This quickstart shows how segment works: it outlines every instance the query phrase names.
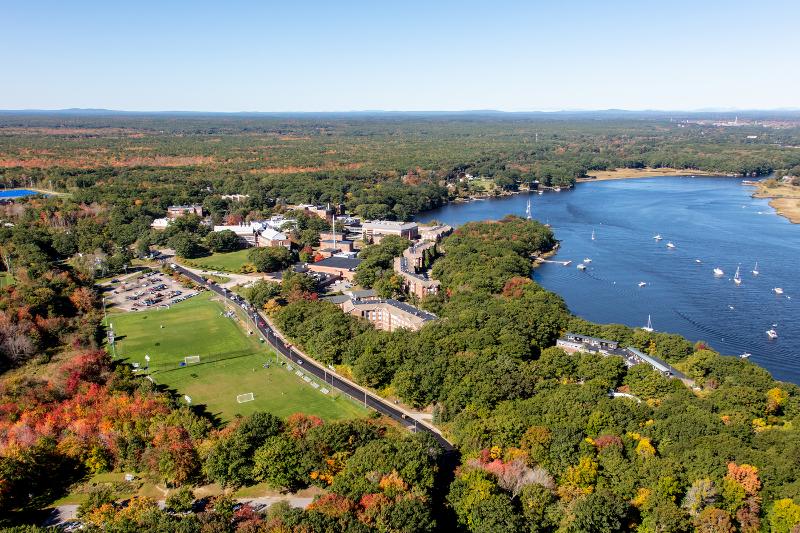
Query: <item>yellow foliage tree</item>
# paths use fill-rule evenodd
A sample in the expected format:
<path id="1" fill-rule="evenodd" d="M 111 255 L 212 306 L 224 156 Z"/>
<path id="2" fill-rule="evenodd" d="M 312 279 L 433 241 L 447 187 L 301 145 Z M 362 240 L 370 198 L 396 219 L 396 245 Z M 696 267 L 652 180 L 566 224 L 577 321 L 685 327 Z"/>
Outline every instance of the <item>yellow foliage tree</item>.
<path id="1" fill-rule="evenodd" d="M 649 438 L 644 437 L 639 440 L 636 449 L 636 453 L 641 457 L 652 457 L 655 455 L 656 451 Z"/>

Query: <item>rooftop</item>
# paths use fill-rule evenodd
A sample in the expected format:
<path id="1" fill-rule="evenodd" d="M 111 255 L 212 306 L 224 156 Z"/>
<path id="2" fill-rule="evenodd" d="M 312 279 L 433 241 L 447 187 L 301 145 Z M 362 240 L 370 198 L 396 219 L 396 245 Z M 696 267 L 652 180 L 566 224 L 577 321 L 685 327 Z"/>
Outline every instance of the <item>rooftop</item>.
<path id="1" fill-rule="evenodd" d="M 385 304 L 391 306 L 422 319 L 426 321 L 435 320 L 437 316 L 417 308 L 409 304 L 392 299 L 378 299 L 380 300 L 363 301 L 365 302 L 354 301 L 353 305 L 362 305 Z"/>
<path id="2" fill-rule="evenodd" d="M 339 269 L 348 270 L 353 270 L 360 264 L 362 260 L 357 258 L 349 258 L 333 256 L 316 262 L 309 265 L 310 267 L 319 266 Z"/>
<path id="3" fill-rule="evenodd" d="M 378 230 L 382 229 L 387 230 L 410 230 L 418 227 L 417 223 L 413 222 L 406 222 L 383 220 L 378 220 L 374 221 L 367 221 L 363 222 L 362 226 L 365 230 L 369 229 L 374 230 Z"/>
<path id="4" fill-rule="evenodd" d="M 662 372 L 672 373 L 673 369 L 665 362 L 653 356 L 644 353 L 632 347 L 628 347 L 628 351 L 635 355 L 637 357 L 648 363 L 656 369 Z"/>

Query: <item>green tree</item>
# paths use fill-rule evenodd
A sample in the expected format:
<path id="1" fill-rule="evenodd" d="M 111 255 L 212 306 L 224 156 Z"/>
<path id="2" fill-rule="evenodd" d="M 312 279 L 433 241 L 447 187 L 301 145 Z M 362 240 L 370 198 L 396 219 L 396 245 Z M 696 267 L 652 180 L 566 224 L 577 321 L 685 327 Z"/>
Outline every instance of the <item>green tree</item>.
<path id="1" fill-rule="evenodd" d="M 273 272 L 287 268 L 295 261 L 291 251 L 281 246 L 282 247 L 274 247 L 254 248 L 248 254 L 248 258 L 255 266 L 258 271 L 263 272 Z"/>
<path id="2" fill-rule="evenodd" d="M 206 238 L 206 246 L 213 252 L 231 252 L 239 249 L 243 246 L 241 240 L 237 234 L 230 230 L 210 232 Z"/>

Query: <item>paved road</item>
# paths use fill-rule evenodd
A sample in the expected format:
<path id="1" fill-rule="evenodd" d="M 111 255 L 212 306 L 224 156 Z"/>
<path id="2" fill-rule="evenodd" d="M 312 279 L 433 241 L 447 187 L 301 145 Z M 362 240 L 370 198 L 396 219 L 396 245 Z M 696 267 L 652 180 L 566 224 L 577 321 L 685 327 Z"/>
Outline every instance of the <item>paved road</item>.
<path id="1" fill-rule="evenodd" d="M 309 373 L 378 412 L 395 420 L 412 432 L 423 431 L 431 434 L 447 453 L 455 448 L 434 428 L 416 419 L 414 415 L 371 393 L 365 389 L 331 371 L 297 349 L 287 342 L 265 316 L 242 301 L 234 300 L 235 296 L 225 289 L 212 284 L 206 286 L 211 290 L 245 309 L 256 324 L 261 334 L 272 347 L 293 362 L 302 367 L 305 372 Z M 197 283 L 204 284 L 203 280 L 200 276 L 177 264 L 170 264 L 171 267 Z"/>
<path id="2" fill-rule="evenodd" d="M 287 501 L 292 507 L 301 508 L 305 508 L 313 501 L 313 497 L 299 497 L 287 495 L 288 496 L 270 496 L 251 498 L 237 498 L 236 501 L 243 504 L 248 503 L 255 507 L 260 506 L 269 506 L 282 501 Z M 42 526 L 48 527 L 55 526 L 76 519 L 77 513 L 78 505 L 74 504 L 66 504 L 54 508 Z M 164 509 L 166 504 L 164 499 L 156 502 L 160 508 Z"/>

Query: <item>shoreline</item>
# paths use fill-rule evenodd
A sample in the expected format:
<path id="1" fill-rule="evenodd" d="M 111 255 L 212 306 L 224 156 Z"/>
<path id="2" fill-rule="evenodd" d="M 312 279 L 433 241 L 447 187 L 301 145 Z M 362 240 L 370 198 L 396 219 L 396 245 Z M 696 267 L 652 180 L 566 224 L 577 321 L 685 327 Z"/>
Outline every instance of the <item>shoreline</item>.
<path id="1" fill-rule="evenodd" d="M 635 179 L 676 176 L 721 176 L 720 172 L 713 172 L 694 169 L 656 168 L 644 167 L 646 168 L 620 168 L 612 170 L 595 171 L 588 173 L 586 178 L 578 178 L 575 182 L 580 183 L 629 179 Z M 725 177 L 738 177 L 736 176 L 722 176 Z"/>
<path id="2" fill-rule="evenodd" d="M 751 195 L 754 198 L 769 199 L 769 206 L 773 208 L 779 216 L 786 218 L 791 224 L 800 224 L 800 187 L 796 187 L 791 185 L 778 183 L 772 188 L 767 186 L 765 182 L 756 182 L 758 183 L 746 184 L 757 188 Z"/>

